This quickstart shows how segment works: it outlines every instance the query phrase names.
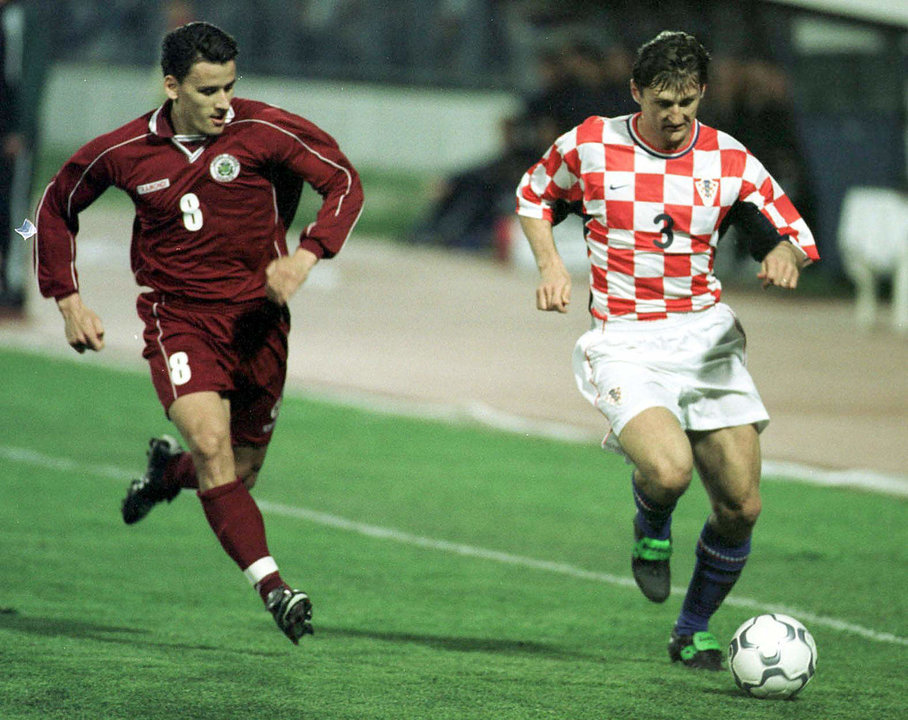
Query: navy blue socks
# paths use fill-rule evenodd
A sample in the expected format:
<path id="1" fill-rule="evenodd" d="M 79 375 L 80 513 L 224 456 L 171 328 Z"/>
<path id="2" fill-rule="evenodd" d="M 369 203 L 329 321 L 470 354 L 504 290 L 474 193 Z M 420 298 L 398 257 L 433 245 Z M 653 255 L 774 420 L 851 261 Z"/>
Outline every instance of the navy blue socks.
<path id="1" fill-rule="evenodd" d="M 707 630 L 709 620 L 728 594 L 740 575 L 750 552 L 751 543 L 749 538 L 743 542 L 732 542 L 719 535 L 707 522 L 702 530 L 696 550 L 696 564 L 675 630 L 680 635 L 690 635 L 694 633 Z"/>
<path id="2" fill-rule="evenodd" d="M 637 513 L 635 519 L 637 525 L 646 537 L 662 540 L 668 540 L 671 533 L 671 516 L 676 506 L 676 502 L 666 505 L 658 504 L 644 494 L 635 481 L 632 474 L 632 486 Z"/>

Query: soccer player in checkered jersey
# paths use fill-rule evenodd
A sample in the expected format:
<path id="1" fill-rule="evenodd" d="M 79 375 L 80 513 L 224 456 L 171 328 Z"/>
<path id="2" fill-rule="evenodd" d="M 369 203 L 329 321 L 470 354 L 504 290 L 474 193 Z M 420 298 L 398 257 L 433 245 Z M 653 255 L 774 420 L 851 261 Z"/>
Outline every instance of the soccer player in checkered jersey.
<path id="1" fill-rule="evenodd" d="M 729 135 L 700 123 L 695 117 L 707 85 L 708 53 L 695 37 L 681 32 L 664 32 L 638 49 L 629 90 L 641 109 L 633 115 L 611 118 L 594 116 L 562 135 L 521 180 L 517 193 L 517 212 L 541 274 L 536 296 L 539 310 L 566 312 L 571 298 L 571 280 L 553 242 L 552 227 L 571 209 L 583 214 L 590 267 L 592 328 L 579 339 L 573 355 L 577 387 L 611 424 L 604 446 L 623 454 L 634 467 L 631 480 L 635 506 L 632 572 L 643 594 L 653 602 L 664 602 L 670 593 L 671 516 L 696 467 L 713 507 L 697 542 L 695 568 L 667 649 L 671 659 L 692 667 L 719 670 L 722 660 L 720 646 L 708 628 L 709 621 L 739 577 L 750 551 L 751 534 L 761 509 L 759 436 L 769 418 L 745 365 L 743 329 L 730 309 L 720 302 L 721 285 L 712 272 L 719 235 L 728 223 L 746 224 L 763 285 L 794 290 L 803 267 L 819 257 L 810 231 L 778 184 L 748 150 Z"/>
<path id="2" fill-rule="evenodd" d="M 252 583 L 279 626 L 294 643 L 312 630 L 310 597 L 284 582 L 268 549 L 262 516 L 249 491 L 257 480 L 278 415 L 285 377 L 290 317 L 286 305 L 319 259 L 332 257 L 342 248 L 360 213 L 363 197 L 357 173 L 330 136 L 303 118 L 264 103 L 234 97 L 237 47 L 233 38 L 213 25 L 199 22 L 181 26 L 165 36 L 162 47 L 163 84 L 168 98 L 161 107 L 86 144 L 70 158 L 45 189 L 37 212 L 36 271 L 42 295 L 54 298 L 63 317 L 67 342 L 79 352 L 103 349 L 104 328 L 98 316 L 82 302 L 75 264 L 78 215 L 111 185 L 125 191 L 135 204 L 131 257 L 137 283 L 149 289 L 138 296 L 137 310 L 145 324 L 144 351 L 160 401 L 189 448 L 186 453 L 171 436 L 151 439 L 145 475 L 130 484 L 121 511 L 127 525 L 141 520 L 160 500 L 170 501 L 184 488 L 195 488 L 208 522 L 225 550 Z M 323 201 L 314 221 L 303 230 L 298 247 L 290 253 L 285 238 L 305 182 L 319 192 Z"/>

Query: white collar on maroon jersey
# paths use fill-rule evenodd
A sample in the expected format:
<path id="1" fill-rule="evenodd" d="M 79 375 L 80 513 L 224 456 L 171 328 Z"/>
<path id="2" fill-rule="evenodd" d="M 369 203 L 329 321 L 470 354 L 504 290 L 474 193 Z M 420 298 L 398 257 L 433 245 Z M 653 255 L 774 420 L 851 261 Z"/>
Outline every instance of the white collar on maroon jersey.
<path id="1" fill-rule="evenodd" d="M 690 151 L 696 143 L 699 135 L 700 125 L 699 121 L 694 119 L 690 140 L 685 146 L 677 151 L 670 153 L 663 152 L 655 148 L 647 142 L 638 131 L 636 126 L 641 114 L 642 113 L 638 112 L 629 116 L 626 121 L 629 133 L 636 144 L 650 154 L 660 158 L 667 159 L 680 157 Z"/>
<path id="2" fill-rule="evenodd" d="M 169 138 L 175 147 L 185 154 L 191 163 L 195 162 L 203 153 L 211 137 L 204 134 L 179 134 L 175 133 L 166 111 L 173 102 L 169 99 L 152 114 L 149 120 L 149 128 L 152 133 L 163 138 Z M 235 111 L 230 105 L 225 118 L 225 124 L 231 122 L 235 115 Z M 200 143 L 197 148 L 191 149 L 185 145 L 187 144 Z"/>
<path id="3" fill-rule="evenodd" d="M 169 111 L 172 101 L 168 99 L 165 103 L 154 111 L 149 120 L 148 124 L 150 132 L 160 137 L 166 137 L 174 138 L 180 141 L 187 142 L 202 140 L 208 137 L 202 134 L 194 135 L 180 135 L 176 134 L 169 119 L 169 114 L 164 112 L 166 108 Z M 235 112 L 232 106 L 230 106 L 225 117 L 225 124 L 229 123 L 235 118 Z"/>

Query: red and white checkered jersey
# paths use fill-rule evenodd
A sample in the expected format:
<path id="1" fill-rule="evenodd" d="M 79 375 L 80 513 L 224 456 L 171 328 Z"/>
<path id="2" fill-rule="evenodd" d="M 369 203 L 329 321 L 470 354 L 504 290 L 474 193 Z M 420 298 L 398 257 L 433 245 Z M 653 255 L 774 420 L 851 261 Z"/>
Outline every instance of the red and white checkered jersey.
<path id="1" fill-rule="evenodd" d="M 753 155 L 732 136 L 695 121 L 688 146 L 668 155 L 648 145 L 637 130 L 638 114 L 613 118 L 593 116 L 557 139 L 541 160 L 524 174 L 517 191 L 517 214 L 553 222 L 556 202 L 580 203 L 586 221 L 585 232 L 591 267 L 591 313 L 596 320 L 648 320 L 665 318 L 670 314 L 705 310 L 719 301 L 722 286 L 712 271 L 721 222 L 736 203 L 749 203 L 811 260 L 819 259 L 812 233 L 780 186 Z"/>

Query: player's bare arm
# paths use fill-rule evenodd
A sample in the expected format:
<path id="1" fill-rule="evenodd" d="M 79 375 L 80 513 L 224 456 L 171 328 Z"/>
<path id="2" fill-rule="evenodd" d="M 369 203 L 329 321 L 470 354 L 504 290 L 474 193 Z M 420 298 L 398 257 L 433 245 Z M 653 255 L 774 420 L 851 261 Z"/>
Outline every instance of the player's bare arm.
<path id="1" fill-rule="evenodd" d="M 305 281 L 312 268 L 318 261 L 318 257 L 313 253 L 303 248 L 298 248 L 293 255 L 279 258 L 271 262 L 266 270 L 266 294 L 269 299 L 279 305 L 285 305 Z"/>
<path id="2" fill-rule="evenodd" d="M 794 246 L 791 242 L 786 240 L 780 243 L 766 255 L 761 264 L 761 269 L 757 276 L 761 280 L 764 289 L 772 285 L 791 290 L 796 289 L 801 270 L 807 263 L 807 258 L 803 252 Z"/>
<path id="3" fill-rule="evenodd" d="M 537 309 L 545 311 L 556 311 L 566 313 L 570 304 L 571 286 L 571 278 L 556 248 L 553 236 L 551 223 L 545 220 L 521 216 L 519 220 L 524 233 L 530 245 L 540 273 L 540 281 L 536 293 Z"/>
<path id="4" fill-rule="evenodd" d="M 79 293 L 74 293 L 58 300 L 57 305 L 64 319 L 64 328 L 67 341 L 71 347 L 81 354 L 87 349 L 99 352 L 104 346 L 104 330 L 103 325 L 98 315 L 83 303 Z"/>

